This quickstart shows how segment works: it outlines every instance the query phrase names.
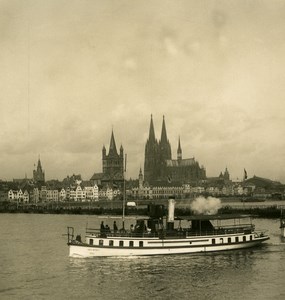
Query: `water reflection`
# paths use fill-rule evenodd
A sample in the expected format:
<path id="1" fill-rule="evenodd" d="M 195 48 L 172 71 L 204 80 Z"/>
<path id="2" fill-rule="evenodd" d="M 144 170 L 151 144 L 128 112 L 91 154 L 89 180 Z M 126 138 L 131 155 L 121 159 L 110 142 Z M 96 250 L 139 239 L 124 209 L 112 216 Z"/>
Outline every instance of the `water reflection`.
<path id="1" fill-rule="evenodd" d="M 116 293 L 120 293 L 119 289 L 132 290 L 133 296 L 138 296 L 144 295 L 149 297 L 149 291 L 152 290 L 152 297 L 156 297 L 163 291 L 164 294 L 175 297 L 179 294 L 183 298 L 194 288 L 198 294 L 205 293 L 205 289 L 221 284 L 222 285 L 235 276 L 240 284 L 250 284 L 252 278 L 251 273 L 256 260 L 255 252 L 251 250 L 241 250 L 210 254 L 179 255 L 165 256 L 141 257 L 123 257 L 83 259 L 70 259 L 69 272 L 87 279 L 92 277 L 92 286 L 98 291 L 106 296 Z"/>

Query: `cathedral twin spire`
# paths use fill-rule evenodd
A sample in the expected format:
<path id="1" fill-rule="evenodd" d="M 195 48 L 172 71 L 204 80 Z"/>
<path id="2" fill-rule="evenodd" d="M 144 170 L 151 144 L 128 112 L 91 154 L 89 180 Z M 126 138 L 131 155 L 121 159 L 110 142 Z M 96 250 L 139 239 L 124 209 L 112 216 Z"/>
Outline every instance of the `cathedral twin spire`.
<path id="1" fill-rule="evenodd" d="M 155 137 L 155 133 L 154 129 L 153 118 L 151 114 L 149 136 L 145 148 L 145 162 L 144 166 L 145 180 L 150 181 L 154 180 L 155 178 L 159 178 L 163 176 L 163 169 L 165 168 L 167 160 L 171 160 L 171 147 L 168 139 L 167 134 L 165 122 L 165 117 L 163 117 L 161 136 L 159 143 Z"/>
<path id="2" fill-rule="evenodd" d="M 164 146 L 168 144 L 169 144 L 169 140 L 167 139 L 167 135 L 165 121 L 165 117 L 163 116 L 162 128 L 160 142 L 159 140 L 159 145 L 163 145 Z M 152 114 L 151 113 L 151 118 L 150 125 L 148 141 L 146 142 L 151 143 L 156 143 L 157 141 L 155 137 L 155 134 L 153 120 Z"/>
<path id="3" fill-rule="evenodd" d="M 156 139 L 155 140 L 155 135 L 153 122 L 152 115 L 151 116 L 150 127 L 149 132 L 149 136 L 148 141 L 151 143 L 155 143 Z"/>

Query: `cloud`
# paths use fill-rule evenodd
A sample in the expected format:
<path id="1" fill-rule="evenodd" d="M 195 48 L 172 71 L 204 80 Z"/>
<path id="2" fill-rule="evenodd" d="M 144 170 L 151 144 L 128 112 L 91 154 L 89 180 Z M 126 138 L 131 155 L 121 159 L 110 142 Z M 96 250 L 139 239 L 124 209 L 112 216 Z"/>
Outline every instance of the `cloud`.
<path id="1" fill-rule="evenodd" d="M 282 13 L 284 6 L 281 2 L 267 3 L 253 0 L 249 3 L 228 1 L 209 2 L 207 6 L 198 1 L 183 1 L 179 4 L 169 1 L 156 1 L 152 3 L 125 1 L 119 3 L 96 1 L 30 1 L 29 7 L 19 2 L 1 1 L 0 76 L 1 101 L 0 120 L 1 131 L 0 149 L 2 157 L 0 177 L 18 177 L 30 169 L 40 153 L 48 178 L 75 172 L 88 176 L 97 170 L 101 170 L 101 150 L 104 143 L 108 147 L 112 126 L 118 146 L 122 144 L 128 155 L 128 176 L 137 177 L 139 166 L 143 166 L 144 145 L 148 134 L 150 114 L 154 116 L 155 127 L 158 139 L 161 131 L 162 114 L 166 116 L 167 132 L 174 154 L 180 134 L 184 158 L 195 156 L 200 163 L 206 166 L 208 175 L 217 175 L 227 165 L 231 174 L 236 177 L 240 172 L 241 167 L 247 166 L 266 177 L 283 178 L 284 160 L 283 150 L 284 120 L 283 116 L 285 77 L 283 68 L 285 44 L 283 40 L 285 25 Z M 273 163 L 281 168 L 271 167 Z"/>

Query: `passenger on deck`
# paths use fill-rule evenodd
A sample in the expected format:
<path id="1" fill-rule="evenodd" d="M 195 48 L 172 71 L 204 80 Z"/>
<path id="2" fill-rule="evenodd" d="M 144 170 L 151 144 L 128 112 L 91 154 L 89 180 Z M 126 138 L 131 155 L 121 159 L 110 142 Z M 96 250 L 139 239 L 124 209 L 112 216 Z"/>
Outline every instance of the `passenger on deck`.
<path id="1" fill-rule="evenodd" d="M 100 229 L 101 233 L 104 233 L 105 231 L 104 220 L 103 222 L 102 220 Z"/>
<path id="2" fill-rule="evenodd" d="M 117 233 L 118 229 L 118 228 L 115 220 L 113 224 L 113 229 L 115 235 Z"/>
<path id="3" fill-rule="evenodd" d="M 111 231 L 109 225 L 108 227 L 108 223 L 105 228 L 105 232 L 108 233 L 112 232 Z"/>

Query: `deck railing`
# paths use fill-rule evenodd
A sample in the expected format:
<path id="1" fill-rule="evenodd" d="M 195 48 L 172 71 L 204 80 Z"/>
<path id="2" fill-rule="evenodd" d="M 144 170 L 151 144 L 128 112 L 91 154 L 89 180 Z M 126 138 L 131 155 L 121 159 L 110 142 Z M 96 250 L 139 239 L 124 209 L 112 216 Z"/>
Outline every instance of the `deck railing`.
<path id="1" fill-rule="evenodd" d="M 224 226 L 198 230 L 193 230 L 190 228 L 184 228 L 176 229 L 169 231 L 161 229 L 155 232 L 151 231 L 135 232 L 128 230 L 120 230 L 116 231 L 112 230 L 103 230 L 91 228 L 86 228 L 86 234 L 101 238 L 114 237 L 146 238 L 154 237 L 163 238 L 167 237 L 170 238 L 182 238 L 194 236 L 217 235 L 240 234 L 244 234 L 244 233 L 248 234 L 254 232 L 254 226 L 250 224 L 241 224 L 243 225 Z"/>

